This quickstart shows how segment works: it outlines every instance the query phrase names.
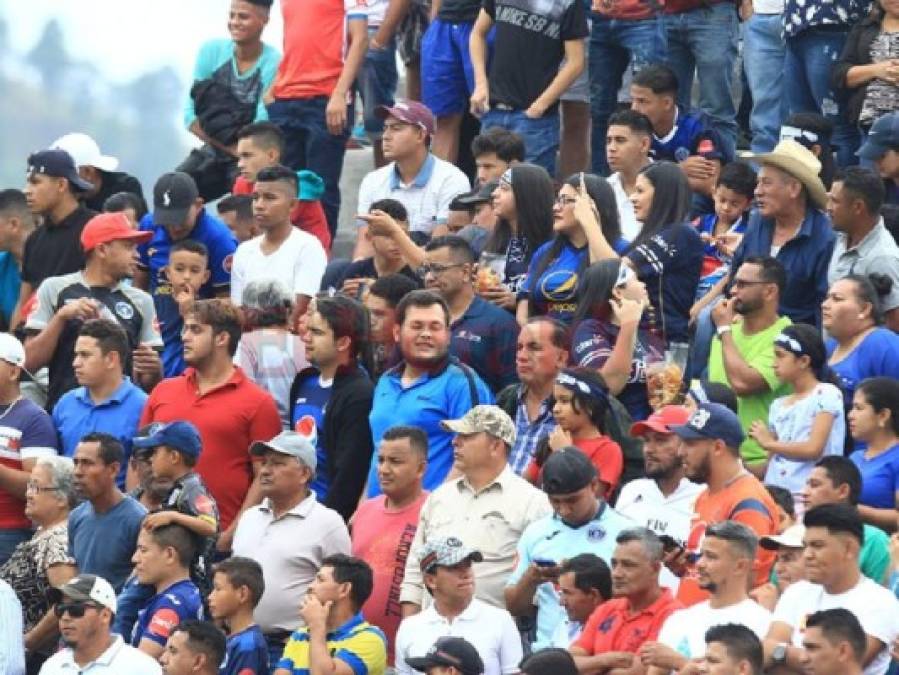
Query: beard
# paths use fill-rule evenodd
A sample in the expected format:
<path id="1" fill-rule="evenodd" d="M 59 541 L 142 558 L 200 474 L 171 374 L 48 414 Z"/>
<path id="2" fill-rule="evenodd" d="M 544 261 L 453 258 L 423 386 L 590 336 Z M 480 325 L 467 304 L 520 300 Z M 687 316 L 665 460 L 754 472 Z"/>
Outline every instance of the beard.
<path id="1" fill-rule="evenodd" d="M 734 310 L 736 313 L 744 316 L 758 310 L 762 307 L 762 301 L 744 301 L 739 299 L 735 301 Z"/>
<path id="2" fill-rule="evenodd" d="M 687 472 L 687 478 L 695 483 L 707 483 L 710 472 L 710 461 L 707 453 L 698 467 L 691 473 Z"/>
<path id="3" fill-rule="evenodd" d="M 672 477 L 682 465 L 681 461 L 675 454 L 667 463 L 659 462 L 653 467 L 645 466 L 645 471 L 646 477 L 655 480 L 662 480 Z"/>
<path id="4" fill-rule="evenodd" d="M 448 357 L 448 348 L 431 357 L 415 357 L 411 356 L 407 357 L 404 354 L 404 359 L 406 363 L 419 370 L 430 370 L 437 366 L 442 364 Z"/>

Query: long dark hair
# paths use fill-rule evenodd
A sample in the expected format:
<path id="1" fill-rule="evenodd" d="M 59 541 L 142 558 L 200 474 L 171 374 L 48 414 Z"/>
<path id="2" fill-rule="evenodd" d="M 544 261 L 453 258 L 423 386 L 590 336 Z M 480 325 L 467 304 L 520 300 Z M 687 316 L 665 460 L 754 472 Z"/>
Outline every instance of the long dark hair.
<path id="1" fill-rule="evenodd" d="M 666 161 L 659 161 L 646 166 L 639 172 L 653 185 L 654 191 L 653 198 L 649 213 L 643 224 L 641 231 L 631 244 L 630 250 L 646 242 L 668 225 L 685 222 L 689 214 L 691 201 L 691 192 L 686 176 L 677 164 Z"/>
<path id="2" fill-rule="evenodd" d="M 621 266 L 623 262 L 618 258 L 599 261 L 590 265 L 579 275 L 576 295 L 577 301 L 577 308 L 573 317 L 571 325 L 576 327 L 580 322 L 588 318 L 608 319 L 611 312 L 610 303 Z"/>
<path id="3" fill-rule="evenodd" d="M 877 273 L 872 273 L 868 275 L 850 274 L 840 279 L 854 283 L 856 297 L 861 304 L 871 304 L 871 316 L 875 326 L 882 326 L 884 322 L 883 300 L 888 296 L 892 289 L 893 283 L 890 277 Z"/>
<path id="4" fill-rule="evenodd" d="M 539 166 L 526 163 L 520 163 L 510 167 L 512 190 L 516 205 L 517 236 L 525 238 L 530 254 L 551 237 L 552 232 L 553 208 L 555 193 L 552 180 L 546 170 Z M 511 223 L 505 218 L 499 218 L 483 250 L 494 253 L 506 253 L 512 234 Z"/>
<path id="5" fill-rule="evenodd" d="M 798 323 L 785 327 L 781 332 L 786 336 L 792 338 L 798 342 L 804 355 L 809 357 L 811 369 L 818 381 L 838 385 L 838 381 L 828 365 L 826 347 L 820 331 L 815 327 L 808 324 Z"/>

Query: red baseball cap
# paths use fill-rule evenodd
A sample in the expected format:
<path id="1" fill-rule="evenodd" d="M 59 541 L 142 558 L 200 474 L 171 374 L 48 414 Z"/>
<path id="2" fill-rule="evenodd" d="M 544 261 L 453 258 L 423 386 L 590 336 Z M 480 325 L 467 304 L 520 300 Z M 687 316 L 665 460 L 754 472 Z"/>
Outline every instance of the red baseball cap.
<path id="1" fill-rule="evenodd" d="M 100 244 L 118 240 L 131 240 L 140 244 L 149 241 L 154 234 L 149 231 L 141 231 L 133 229 L 125 215 L 119 211 L 115 213 L 102 213 L 92 218 L 84 227 L 81 234 L 80 241 L 84 252 L 88 252 Z"/>
<path id="2" fill-rule="evenodd" d="M 690 413 L 688 409 L 683 406 L 673 405 L 667 405 L 655 412 L 646 420 L 634 423 L 630 430 L 630 435 L 636 437 L 644 436 L 649 431 L 654 431 L 659 433 L 668 434 L 674 433 L 670 427 L 677 426 L 686 424 L 690 417 Z"/>
<path id="3" fill-rule="evenodd" d="M 434 116 L 431 110 L 422 103 L 415 101 L 399 99 L 394 106 L 379 106 L 376 110 L 376 116 L 380 119 L 384 120 L 388 117 L 394 117 L 402 122 L 419 126 L 425 130 L 429 135 L 433 135 L 435 126 Z"/>

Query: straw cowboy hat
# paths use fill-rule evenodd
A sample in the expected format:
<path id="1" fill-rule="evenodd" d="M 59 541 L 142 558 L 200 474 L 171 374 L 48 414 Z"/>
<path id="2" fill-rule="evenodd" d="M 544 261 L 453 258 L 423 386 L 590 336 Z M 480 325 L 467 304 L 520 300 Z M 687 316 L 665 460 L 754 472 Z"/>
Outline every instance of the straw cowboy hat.
<path id="1" fill-rule="evenodd" d="M 806 189 L 813 204 L 822 210 L 826 207 L 827 197 L 827 191 L 819 176 L 821 164 L 812 152 L 794 140 L 782 140 L 776 146 L 772 152 L 759 154 L 748 152 L 739 153 L 741 157 L 749 160 L 753 160 L 763 165 L 770 165 L 783 171 L 801 182 Z"/>

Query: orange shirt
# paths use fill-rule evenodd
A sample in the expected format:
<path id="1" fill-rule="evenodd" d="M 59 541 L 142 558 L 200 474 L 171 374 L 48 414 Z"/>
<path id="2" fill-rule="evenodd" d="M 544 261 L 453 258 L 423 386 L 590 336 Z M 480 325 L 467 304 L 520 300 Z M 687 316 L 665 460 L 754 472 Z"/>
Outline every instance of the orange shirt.
<path id="1" fill-rule="evenodd" d="M 698 497 L 694 507 L 690 530 L 685 549 L 698 557 L 702 540 L 707 526 L 726 520 L 738 521 L 750 528 L 760 537 L 777 534 L 777 511 L 776 506 L 763 484 L 748 472 L 739 476 L 719 492 L 712 494 L 706 489 Z M 699 588 L 694 564 L 689 567 L 679 586 L 677 598 L 688 607 L 706 599 L 710 594 Z M 754 565 L 754 587 L 767 581 L 776 553 L 759 547 Z"/>
<path id="2" fill-rule="evenodd" d="M 656 640 L 662 626 L 667 618 L 675 611 L 684 607 L 666 588 L 654 603 L 636 614 L 632 614 L 628 598 L 616 598 L 599 605 L 589 617 L 580 636 L 572 645 L 584 649 L 591 656 L 613 651 L 635 653 L 644 642 Z"/>

